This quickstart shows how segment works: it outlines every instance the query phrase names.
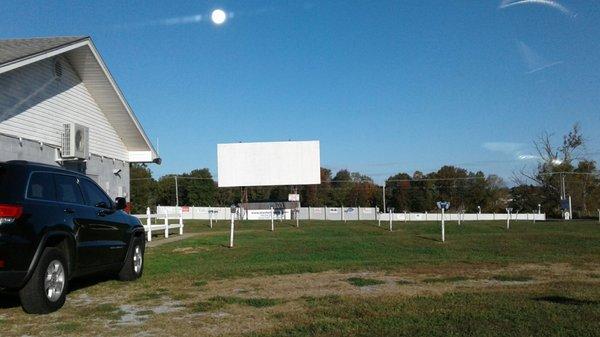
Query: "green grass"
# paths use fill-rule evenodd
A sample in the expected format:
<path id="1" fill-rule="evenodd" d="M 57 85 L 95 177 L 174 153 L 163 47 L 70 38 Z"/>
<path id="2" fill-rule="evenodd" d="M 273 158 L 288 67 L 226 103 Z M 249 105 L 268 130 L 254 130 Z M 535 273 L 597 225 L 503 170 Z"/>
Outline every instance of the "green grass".
<path id="1" fill-rule="evenodd" d="M 464 281 L 469 280 L 469 278 L 461 276 L 453 276 L 451 277 L 446 277 L 428 278 L 424 279 L 423 282 L 428 283 L 447 283 Z"/>
<path id="2" fill-rule="evenodd" d="M 535 278 L 525 275 L 506 275 L 502 274 L 504 275 L 496 275 L 492 277 L 492 279 L 497 281 L 514 282 L 525 282 L 533 280 Z"/>
<path id="3" fill-rule="evenodd" d="M 399 285 L 405 285 L 414 284 L 414 282 L 407 280 L 398 280 L 395 282 Z"/>
<path id="4" fill-rule="evenodd" d="M 156 291 L 149 291 L 141 293 L 136 294 L 134 298 L 132 299 L 134 302 L 149 301 L 159 299 L 161 298 L 168 293 L 168 290 L 159 289 Z"/>
<path id="5" fill-rule="evenodd" d="M 203 235 L 149 249 L 143 282 L 151 283 L 157 278 L 169 278 L 177 276 L 207 280 L 246 276 L 316 272 L 331 270 L 353 271 L 368 270 L 401 270 L 405 268 L 432 267 L 453 267 L 457 265 L 506 265 L 512 263 L 546 263 L 567 262 L 573 264 L 596 262 L 600 253 L 600 232 L 596 223 L 572 221 L 567 224 L 560 222 L 513 222 L 510 231 L 505 230 L 503 222 L 467 222 L 461 226 L 449 222 L 446 227 L 446 243 L 440 242 L 439 224 L 431 222 L 409 223 L 397 223 L 394 233 L 378 227 L 376 222 L 366 221 L 344 223 L 319 221 L 301 222 L 300 228 L 295 228 L 291 222 L 277 223 L 275 232 L 269 232 L 270 222 L 254 221 L 238 222 L 234 249 L 227 248 L 228 238 L 228 224 L 220 222 L 211 230 L 204 221 L 186 221 L 186 230 L 201 232 Z M 196 252 L 188 254 L 176 253 L 174 249 L 184 247 L 203 247 Z"/>
<path id="6" fill-rule="evenodd" d="M 142 310 L 135 313 L 138 316 L 145 316 L 152 315 L 154 312 L 151 310 Z"/>
<path id="7" fill-rule="evenodd" d="M 597 336 L 600 329 L 600 288 L 598 268 L 600 234 L 598 224 L 589 222 L 550 223 L 513 222 L 510 231 L 505 230 L 503 222 L 466 222 L 460 227 L 451 222 L 447 223 L 447 242 L 439 241 L 439 225 L 435 223 L 397 223 L 394 233 L 378 227 L 376 222 L 301 222 L 301 228 L 295 228 L 291 222 L 277 223 L 275 232 L 269 232 L 270 222 L 240 222 L 237 227 L 235 249 L 228 248 L 228 224 L 220 221 L 211 231 L 204 222 L 186 221 L 186 231 L 202 232 L 199 236 L 147 249 L 144 277 L 132 283 L 109 281 L 86 288 L 85 292 L 95 302 L 77 304 L 73 301 L 58 312 L 44 317 L 25 315 L 16 306 L 0 313 L 0 335 L 66 335 L 91 336 L 110 326 L 110 333 L 116 336 L 132 334 L 145 329 L 184 337 L 197 329 L 238 332 L 231 327 L 238 323 L 250 337 L 289 336 Z M 373 288 L 368 294 L 348 286 L 340 290 L 337 283 L 348 278 L 332 272 L 334 285 L 317 291 L 300 283 L 312 278 L 298 276 L 298 292 L 274 293 L 269 287 L 270 278 L 224 282 L 219 281 L 256 276 L 329 271 L 350 272 L 374 271 L 394 281 L 383 287 Z M 144 321 L 150 326 L 132 326 L 113 324 L 125 314 L 119 306 L 133 301 L 139 315 L 153 318 Z M 542 268 L 523 269 L 506 267 L 511 264 L 544 266 L 563 262 L 578 272 L 575 277 L 568 273 L 550 279 Z M 175 300 L 188 311 L 154 314 L 149 308 Z M 216 312 L 224 309 L 230 317 L 221 319 L 219 315 L 178 320 L 191 312 Z M 469 282 L 456 287 L 442 283 L 468 280 L 465 276 L 478 280 L 517 281 L 522 283 Z M 365 277 L 346 280 L 359 287 L 383 282 Z M 257 297 L 216 296 L 210 297 L 205 294 L 251 296 L 240 294 L 248 289 Z M 257 320 L 257 332 L 251 332 Z"/>
<path id="8" fill-rule="evenodd" d="M 303 316 L 291 314 L 282 318 L 281 322 L 289 322 L 287 326 L 265 333 L 247 334 L 254 337 L 279 336 L 298 337 L 307 336 L 488 336 L 596 336 L 600 330 L 600 304 L 598 290 L 586 283 L 578 284 L 568 283 L 549 286 L 508 291 L 471 293 L 465 292 L 448 293 L 442 296 L 423 296 L 415 297 L 389 296 L 373 298 L 338 298 L 333 302 L 329 298 L 319 301 L 319 305 L 307 305 L 308 313 Z M 552 294 L 563 293 L 560 297 Z"/>
<path id="9" fill-rule="evenodd" d="M 309 307 L 315 307 L 325 305 L 330 305 L 341 304 L 342 300 L 341 296 L 337 295 L 328 295 L 320 297 L 308 296 L 301 297 L 306 303 Z"/>
<path id="10" fill-rule="evenodd" d="M 119 319 L 124 313 L 119 307 L 114 304 L 110 303 L 102 303 L 104 304 L 91 305 L 81 308 L 78 312 L 78 317 L 93 318 L 104 318 L 108 319 L 115 320 Z"/>
<path id="11" fill-rule="evenodd" d="M 192 307 L 192 312 L 205 312 L 216 311 L 221 309 L 228 305 L 236 304 L 239 305 L 243 305 L 258 308 L 268 307 L 276 305 L 283 302 L 277 299 L 263 298 L 244 298 L 229 296 L 217 296 L 211 298 L 206 301 L 195 303 Z"/>
<path id="12" fill-rule="evenodd" d="M 55 328 L 59 333 L 63 334 L 67 334 L 76 332 L 81 328 L 81 324 L 77 322 L 63 322 L 56 325 Z"/>
<path id="13" fill-rule="evenodd" d="M 364 278 L 354 277 L 346 279 L 349 283 L 358 287 L 370 286 L 384 284 L 385 282 L 380 280 Z"/>
<path id="14" fill-rule="evenodd" d="M 200 287 L 203 287 L 207 285 L 208 282 L 205 280 L 198 280 L 198 281 L 193 282 L 194 286 Z"/>

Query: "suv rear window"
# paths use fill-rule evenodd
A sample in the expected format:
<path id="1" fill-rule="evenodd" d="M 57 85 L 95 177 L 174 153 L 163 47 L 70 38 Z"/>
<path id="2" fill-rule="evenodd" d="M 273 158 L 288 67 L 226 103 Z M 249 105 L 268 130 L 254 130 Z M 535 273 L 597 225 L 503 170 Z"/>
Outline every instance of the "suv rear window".
<path id="1" fill-rule="evenodd" d="M 56 187 L 57 200 L 61 202 L 73 203 L 78 204 L 84 204 L 82 194 L 78 183 L 78 179 L 72 176 L 65 175 L 59 174 L 54 175 Z"/>
<path id="2" fill-rule="evenodd" d="M 41 172 L 35 172 L 31 175 L 27 189 L 27 197 L 31 199 L 56 200 L 56 196 L 53 175 L 49 173 Z"/>

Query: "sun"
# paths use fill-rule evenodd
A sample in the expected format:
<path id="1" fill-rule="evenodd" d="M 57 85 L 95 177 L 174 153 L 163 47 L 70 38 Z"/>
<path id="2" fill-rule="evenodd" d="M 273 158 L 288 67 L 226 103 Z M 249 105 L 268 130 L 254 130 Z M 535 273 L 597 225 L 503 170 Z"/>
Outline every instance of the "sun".
<path id="1" fill-rule="evenodd" d="M 216 9 L 212 11 L 211 15 L 211 19 L 214 24 L 219 25 L 223 24 L 227 19 L 227 14 L 221 9 Z"/>

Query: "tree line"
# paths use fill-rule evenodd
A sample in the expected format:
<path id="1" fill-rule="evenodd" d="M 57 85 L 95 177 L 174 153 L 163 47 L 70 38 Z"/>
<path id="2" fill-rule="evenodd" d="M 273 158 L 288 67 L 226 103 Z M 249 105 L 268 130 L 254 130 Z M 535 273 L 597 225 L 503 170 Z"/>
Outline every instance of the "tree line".
<path id="1" fill-rule="evenodd" d="M 550 216 L 557 217 L 561 215 L 560 202 L 563 184 L 567 194 L 571 196 L 575 217 L 592 217 L 600 206 L 600 184 L 595 161 L 586 158 L 579 150 L 583 147 L 584 140 L 577 124 L 570 133 L 564 137 L 561 146 L 552 147 L 551 135 L 545 134 L 534 142 L 539 155 L 539 166 L 532 172 L 522 171 L 514 174 L 512 188 L 499 176 L 478 171 L 474 172 L 459 167 L 447 165 L 433 172 L 425 173 L 418 171 L 412 173 L 400 172 L 387 178 L 384 184 L 377 184 L 367 175 L 342 169 L 333 174 L 329 168 L 321 168 L 321 185 L 298 186 L 296 190 L 292 186 L 248 187 L 246 191 L 249 201 L 284 201 L 288 199 L 288 194 L 296 191 L 300 194 L 302 206 L 319 206 L 378 207 L 383 210 L 384 189 L 386 207 L 393 207 L 396 212 L 415 212 L 436 211 L 436 201 L 450 201 L 453 211 L 478 212 L 505 212 L 506 207 L 512 207 L 515 211 L 528 212 L 537 211 L 539 207 Z M 219 188 L 207 167 L 176 175 L 179 205 L 200 206 L 226 206 L 241 203 L 243 192 L 242 188 Z M 175 177 L 171 175 L 154 179 L 149 168 L 142 164 L 132 164 L 130 172 L 132 209 L 134 213 L 144 213 L 147 206 L 176 205 Z"/>

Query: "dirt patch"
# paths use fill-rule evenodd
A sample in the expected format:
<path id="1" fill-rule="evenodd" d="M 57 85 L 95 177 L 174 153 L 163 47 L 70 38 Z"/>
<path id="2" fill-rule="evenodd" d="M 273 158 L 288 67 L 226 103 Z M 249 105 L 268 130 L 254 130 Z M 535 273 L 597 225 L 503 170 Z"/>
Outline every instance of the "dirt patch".
<path id="1" fill-rule="evenodd" d="M 204 247 L 200 246 L 198 247 L 185 247 L 177 248 L 172 250 L 173 253 L 188 254 L 192 254 L 204 252 L 211 250 L 207 247 Z"/>

